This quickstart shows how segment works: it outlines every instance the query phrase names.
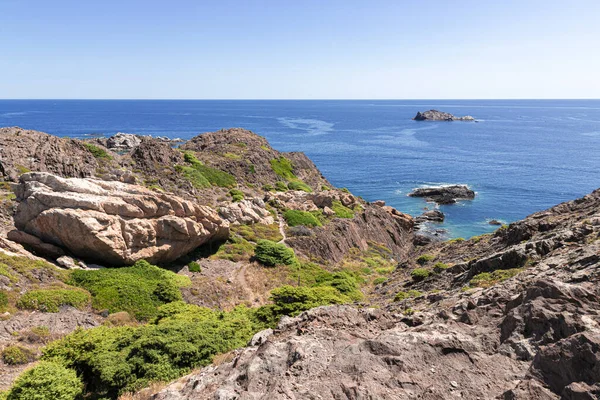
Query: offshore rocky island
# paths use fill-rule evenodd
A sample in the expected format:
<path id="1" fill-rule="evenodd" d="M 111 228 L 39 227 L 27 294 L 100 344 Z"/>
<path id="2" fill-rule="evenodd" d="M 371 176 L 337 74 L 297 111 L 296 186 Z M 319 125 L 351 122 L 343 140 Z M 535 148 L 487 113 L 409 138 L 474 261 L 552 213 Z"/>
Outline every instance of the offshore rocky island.
<path id="1" fill-rule="evenodd" d="M 0 172 L 2 176 L 0 219 L 0 391 L 0 399 L 305 399 L 478 399 L 599 399 L 600 393 L 600 190 L 500 228 L 491 234 L 442 242 L 422 241 L 413 218 L 379 201 L 370 203 L 330 183 L 303 153 L 278 153 L 263 137 L 239 128 L 202 134 L 176 147 L 166 140 L 132 135 L 80 141 L 17 128 L 1 128 L 0 133 Z M 454 187 L 451 194 L 422 191 L 415 194 L 442 203 L 475 196 L 467 187 Z"/>

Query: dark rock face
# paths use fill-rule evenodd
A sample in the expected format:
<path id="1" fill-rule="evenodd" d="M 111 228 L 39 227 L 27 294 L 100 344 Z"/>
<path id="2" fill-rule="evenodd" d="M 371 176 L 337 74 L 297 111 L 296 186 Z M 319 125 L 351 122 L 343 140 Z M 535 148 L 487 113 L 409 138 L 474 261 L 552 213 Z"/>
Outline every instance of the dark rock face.
<path id="1" fill-rule="evenodd" d="M 285 242 L 298 253 L 335 263 L 341 261 L 345 254 L 352 248 L 357 248 L 361 250 L 367 250 L 370 242 L 378 243 L 388 247 L 399 260 L 405 258 L 412 242 L 412 236 L 413 222 L 411 217 L 401 213 L 390 207 L 367 206 L 364 212 L 351 219 L 337 219 L 322 227 L 314 229 L 312 236 L 299 236 L 288 238 Z"/>
<path id="2" fill-rule="evenodd" d="M 22 173 L 34 171 L 48 172 L 67 177 L 89 177 L 94 174 L 99 165 L 96 159 L 84 146 L 81 141 L 61 138 L 37 131 L 27 130 L 16 127 L 0 128 L 0 174 L 9 180 L 15 182 Z"/>
<path id="3" fill-rule="evenodd" d="M 425 212 L 418 217 L 415 218 L 415 222 L 417 223 L 428 222 L 426 221 L 435 222 L 443 222 L 445 218 L 445 216 L 441 211 L 435 210 L 430 210 Z"/>
<path id="4" fill-rule="evenodd" d="M 475 192 L 467 187 L 466 185 L 452 185 L 450 186 L 446 186 L 422 188 L 416 188 L 408 195 L 411 197 L 422 197 L 429 201 L 433 201 L 439 204 L 452 204 L 459 200 L 470 200 L 475 198 Z"/>
<path id="5" fill-rule="evenodd" d="M 424 121 L 428 120 L 433 121 L 474 121 L 475 119 L 471 116 L 457 117 L 449 113 L 443 112 L 436 110 L 431 110 L 421 112 L 417 112 L 416 116 L 413 119 L 417 121 Z"/>

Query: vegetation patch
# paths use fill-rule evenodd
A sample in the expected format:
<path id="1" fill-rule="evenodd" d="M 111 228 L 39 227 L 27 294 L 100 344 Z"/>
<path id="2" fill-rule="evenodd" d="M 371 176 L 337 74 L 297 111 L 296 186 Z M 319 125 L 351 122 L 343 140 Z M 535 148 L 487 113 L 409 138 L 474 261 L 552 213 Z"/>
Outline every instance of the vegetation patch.
<path id="1" fill-rule="evenodd" d="M 438 262 L 434 265 L 433 270 L 436 273 L 440 273 L 449 268 L 449 265 L 442 262 Z"/>
<path id="2" fill-rule="evenodd" d="M 237 189 L 231 189 L 229 193 L 231 195 L 233 202 L 238 202 L 243 200 L 244 198 L 244 194 L 241 190 Z"/>
<path id="3" fill-rule="evenodd" d="M 229 152 L 225 153 L 224 152 L 223 156 L 228 159 L 237 161 L 242 159 L 242 157 L 241 155 Z"/>
<path id="4" fill-rule="evenodd" d="M 322 226 L 321 221 L 311 213 L 306 211 L 296 210 L 286 210 L 284 213 L 284 218 L 290 227 L 301 225 L 311 227 Z"/>
<path id="5" fill-rule="evenodd" d="M 414 298 L 418 297 L 422 295 L 422 292 L 415 290 L 410 290 L 405 292 L 401 291 L 397 293 L 394 299 L 394 301 L 400 301 L 405 300 L 410 298 Z"/>
<path id="6" fill-rule="evenodd" d="M 411 273 L 411 278 L 416 282 L 422 281 L 427 278 L 431 275 L 430 271 L 424 268 L 415 268 Z"/>
<path id="7" fill-rule="evenodd" d="M 288 187 L 289 190 L 297 190 L 307 192 L 309 193 L 313 191 L 312 190 L 307 184 L 300 180 L 296 180 L 289 182 Z"/>
<path id="8" fill-rule="evenodd" d="M 281 181 L 277 181 L 275 184 L 275 190 L 279 192 L 287 192 L 288 188 L 286 184 L 285 183 Z"/>
<path id="9" fill-rule="evenodd" d="M 92 306 L 98 310 L 107 310 L 111 313 L 126 311 L 139 320 L 147 320 L 155 315 L 160 305 L 181 299 L 180 287 L 187 286 L 191 283 L 188 277 L 178 275 L 170 271 L 151 265 L 145 261 L 139 261 L 130 267 L 93 270 L 77 270 L 72 272 L 70 283 L 88 290 L 92 295 Z"/>
<path id="10" fill-rule="evenodd" d="M 54 313 L 59 312 L 60 306 L 72 306 L 82 310 L 90 304 L 90 295 L 87 291 L 75 288 L 51 288 L 49 289 L 43 289 L 31 290 L 22 295 L 16 304 L 18 308 L 23 309 Z"/>
<path id="11" fill-rule="evenodd" d="M 485 288 L 493 286 L 508 279 L 513 277 L 524 270 L 521 268 L 514 268 L 512 269 L 500 270 L 496 270 L 492 272 L 486 272 L 476 275 L 470 280 L 469 284 L 470 288 L 479 287 Z"/>
<path id="12" fill-rule="evenodd" d="M 17 378 L 13 386 L 6 395 L 6 400 L 44 400 L 48 399 L 59 400 L 72 400 L 79 399 L 83 392 L 83 385 L 75 370 L 66 368 L 58 363 L 43 361 L 32 368 L 27 370 Z"/>
<path id="13" fill-rule="evenodd" d="M 450 244 L 455 243 L 460 243 L 465 241 L 465 239 L 461 237 L 456 238 L 452 239 L 451 239 L 446 242 Z"/>
<path id="14" fill-rule="evenodd" d="M 293 171 L 293 166 L 290 160 L 283 156 L 272 159 L 270 161 L 271 166 L 276 175 L 286 180 L 296 180 L 297 178 Z"/>
<path id="15" fill-rule="evenodd" d="M 278 242 L 283 239 L 278 224 L 272 224 L 268 225 L 262 224 L 253 224 L 249 225 L 235 225 L 230 228 L 233 233 L 239 235 L 243 238 L 249 241 L 253 242 L 257 242 L 261 239 L 265 239 L 273 241 Z"/>
<path id="16" fill-rule="evenodd" d="M 435 258 L 435 256 L 433 255 L 427 254 L 423 254 L 417 258 L 416 262 L 421 265 L 424 265 Z"/>
<path id="17" fill-rule="evenodd" d="M 266 266 L 272 267 L 278 265 L 292 265 L 297 261 L 293 249 L 289 248 L 283 243 L 278 243 L 268 240 L 262 239 L 257 242 L 254 255 L 257 261 Z"/>
<path id="18" fill-rule="evenodd" d="M 20 280 L 20 276 L 25 278 L 34 283 L 40 283 L 40 275 L 43 275 L 47 279 L 52 278 L 61 281 L 68 279 L 68 271 L 62 270 L 51 264 L 45 261 L 39 260 L 32 260 L 26 257 L 14 256 L 10 256 L 0 252 L 0 275 L 7 277 L 12 284 L 16 283 Z"/>
<path id="19" fill-rule="evenodd" d="M 7 293 L 4 291 L 0 290 L 0 312 L 4 312 L 7 308 L 9 304 L 9 301 Z"/>
<path id="20" fill-rule="evenodd" d="M 112 159 L 112 158 L 105 149 L 102 148 L 91 143 L 83 143 L 84 147 L 96 158 L 101 159 Z"/>
<path id="21" fill-rule="evenodd" d="M 175 302 L 160 307 L 155 318 L 150 324 L 109 328 L 104 326 L 85 330 L 79 329 L 62 339 L 51 343 L 43 352 L 43 360 L 56 362 L 78 373 L 86 384 L 86 389 L 100 398 L 115 398 L 125 392 L 134 392 L 154 381 L 170 381 L 188 373 L 193 369 L 208 365 L 214 356 L 245 345 L 254 333 L 266 327 L 255 315 L 256 311 L 243 307 L 239 307 L 229 312 L 216 311 L 180 302 Z"/>
<path id="22" fill-rule="evenodd" d="M 254 251 L 254 245 L 247 240 L 239 236 L 235 235 L 230 237 L 227 241 L 219 245 L 218 250 L 214 254 L 209 257 L 212 259 L 223 259 L 235 262 L 238 262 L 243 260 L 248 261 L 253 253 Z"/>
<path id="23" fill-rule="evenodd" d="M 201 267 L 199 263 L 194 261 L 188 264 L 188 270 L 191 272 L 197 273 L 201 272 Z"/>
<path id="24" fill-rule="evenodd" d="M 177 171 L 183 174 L 184 178 L 191 182 L 196 188 L 204 188 L 212 186 L 215 186 L 231 188 L 236 185 L 236 178 L 230 174 L 220 170 L 206 166 L 201 162 L 190 152 L 184 152 L 184 161 L 191 166 L 176 166 Z"/>
<path id="25" fill-rule="evenodd" d="M 341 218 L 353 218 L 355 214 L 355 211 L 349 208 L 344 206 L 340 201 L 335 200 L 332 205 L 332 209 L 335 213 L 336 217 Z"/>
<path id="26" fill-rule="evenodd" d="M 15 345 L 11 345 L 4 348 L 1 353 L 2 359 L 6 364 L 11 365 L 19 365 L 26 364 L 34 360 L 35 360 L 35 353 L 27 348 Z"/>

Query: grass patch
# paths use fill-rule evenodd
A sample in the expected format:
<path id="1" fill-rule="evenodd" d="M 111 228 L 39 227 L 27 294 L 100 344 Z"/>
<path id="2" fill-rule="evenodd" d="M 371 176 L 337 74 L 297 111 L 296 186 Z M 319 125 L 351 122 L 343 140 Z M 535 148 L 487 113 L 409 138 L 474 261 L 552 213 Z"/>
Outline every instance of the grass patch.
<path id="1" fill-rule="evenodd" d="M 28 168 L 20 164 L 15 164 L 15 168 L 17 171 L 19 175 L 20 175 L 27 173 L 32 171 Z"/>
<path id="2" fill-rule="evenodd" d="M 301 225 L 311 227 L 322 226 L 322 224 L 317 217 L 316 217 L 311 213 L 306 211 L 294 210 L 286 210 L 283 216 L 287 223 L 291 227 Z"/>
<path id="3" fill-rule="evenodd" d="M 19 365 L 26 364 L 34 360 L 35 356 L 34 352 L 27 348 L 16 345 L 12 345 L 4 348 L 1 353 L 2 359 L 6 364 L 11 365 Z"/>
<path id="4" fill-rule="evenodd" d="M 519 273 L 524 270 L 521 268 L 512 268 L 514 269 L 500 270 L 496 270 L 492 272 L 486 272 L 476 275 L 471 279 L 468 286 L 472 288 L 476 287 L 480 287 L 485 288 L 493 286 L 508 279 L 513 277 Z"/>
<path id="5" fill-rule="evenodd" d="M 427 278 L 431 275 L 430 271 L 424 268 L 417 268 L 412 271 L 411 272 L 411 278 L 416 282 L 422 281 Z"/>
<path id="6" fill-rule="evenodd" d="M 200 273 L 201 271 L 201 267 L 199 263 L 194 261 L 188 264 L 188 268 L 189 272 Z"/>
<path id="7" fill-rule="evenodd" d="M 258 241 L 254 255 L 257 261 L 266 266 L 272 267 L 278 265 L 291 265 L 297 262 L 293 249 L 289 248 L 285 245 L 281 243 L 277 243 L 272 241 L 263 239 Z"/>
<path id="8" fill-rule="evenodd" d="M 283 156 L 272 159 L 270 161 L 271 166 L 276 175 L 286 180 L 296 180 L 297 178 L 293 171 L 293 166 L 290 160 Z"/>
<path id="9" fill-rule="evenodd" d="M 275 190 L 279 192 L 287 192 L 288 188 L 286 184 L 285 183 L 281 181 L 277 181 L 275 184 Z"/>
<path id="10" fill-rule="evenodd" d="M 296 180 L 289 182 L 288 187 L 289 190 L 296 190 L 307 192 L 309 193 L 313 191 L 312 190 L 307 184 L 300 180 Z"/>
<path id="11" fill-rule="evenodd" d="M 261 239 L 265 239 L 270 240 L 274 242 L 278 242 L 283 239 L 278 224 L 272 224 L 268 225 L 262 224 L 253 224 L 249 225 L 234 225 L 230 227 L 232 233 L 240 236 L 248 241 L 255 242 L 259 241 Z"/>
<path id="12" fill-rule="evenodd" d="M 237 161 L 242 159 L 242 156 L 234 153 L 228 152 L 226 153 L 224 153 L 223 156 L 224 157 L 228 159 Z"/>
<path id="13" fill-rule="evenodd" d="M 225 259 L 233 262 L 248 261 L 254 252 L 254 245 L 244 238 L 237 236 L 231 236 L 226 242 L 222 243 L 214 254 L 209 257 L 212 259 Z"/>
<path id="14" fill-rule="evenodd" d="M 332 205 L 332 209 L 335 213 L 336 217 L 341 218 L 353 218 L 355 214 L 355 211 L 349 208 L 344 206 L 340 201 L 335 200 Z"/>
<path id="15" fill-rule="evenodd" d="M 387 278 L 383 277 L 379 277 L 377 278 L 373 281 L 374 286 L 375 285 L 378 285 L 383 283 L 387 281 Z"/>
<path id="16" fill-rule="evenodd" d="M 236 178 L 230 174 L 220 170 L 206 166 L 201 162 L 190 152 L 184 152 L 184 160 L 190 166 L 176 166 L 177 171 L 183 174 L 184 178 L 191 182 L 193 186 L 200 188 L 204 188 L 212 186 L 231 188 L 236 185 Z"/>
<path id="17" fill-rule="evenodd" d="M 231 189 L 229 193 L 231 195 L 233 203 L 234 202 L 238 202 L 243 200 L 244 198 L 244 194 L 241 190 L 237 189 Z"/>
<path id="18" fill-rule="evenodd" d="M 92 295 L 92 306 L 98 310 L 107 310 L 111 313 L 126 311 L 139 320 L 147 320 L 156 315 L 159 305 L 182 299 L 179 287 L 185 286 L 191 283 L 188 277 L 178 275 L 174 273 L 149 264 L 145 261 L 138 261 L 134 266 L 128 267 L 93 270 L 77 270 L 72 272 L 70 283 L 88 290 Z"/>
<path id="19" fill-rule="evenodd" d="M 456 238 L 452 239 L 451 239 L 446 242 L 450 244 L 455 243 L 460 243 L 465 241 L 465 239 L 461 237 Z"/>
<path id="20" fill-rule="evenodd" d="M 83 143 L 84 146 L 95 158 L 100 159 L 107 159 L 109 160 L 113 158 L 108 154 L 106 150 L 100 147 L 90 143 Z"/>
<path id="21" fill-rule="evenodd" d="M 18 308 L 23 309 L 54 313 L 59 312 L 60 306 L 71 306 L 79 309 L 83 309 L 89 305 L 90 301 L 90 294 L 86 291 L 75 288 L 53 288 L 49 289 L 43 289 L 31 290 L 22 295 L 16 304 Z"/>
<path id="22" fill-rule="evenodd" d="M 424 254 L 420 256 L 419 256 L 416 261 L 419 265 L 424 265 L 435 258 L 435 256 L 434 255 Z"/>
<path id="23" fill-rule="evenodd" d="M 398 292 L 394 298 L 394 301 L 400 301 L 405 300 L 410 298 L 414 298 L 418 297 L 422 295 L 422 292 L 415 290 L 410 290 L 405 292 L 403 291 Z"/>
<path id="24" fill-rule="evenodd" d="M 436 273 L 440 273 L 449 268 L 449 265 L 442 262 L 438 262 L 434 265 L 433 270 Z"/>
<path id="25" fill-rule="evenodd" d="M 44 400 L 48 399 L 59 400 L 73 400 L 80 399 L 83 392 L 83 385 L 76 372 L 57 363 L 51 362 L 41 362 L 32 368 L 27 370 L 17 378 L 12 388 L 6 394 L 6 400 Z"/>

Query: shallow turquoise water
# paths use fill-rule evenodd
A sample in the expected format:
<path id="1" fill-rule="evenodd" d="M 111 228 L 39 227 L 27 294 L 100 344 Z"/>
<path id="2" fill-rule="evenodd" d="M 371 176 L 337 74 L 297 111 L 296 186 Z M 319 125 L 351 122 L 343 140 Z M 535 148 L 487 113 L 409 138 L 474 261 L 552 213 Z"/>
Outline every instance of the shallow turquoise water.
<path id="1" fill-rule="evenodd" d="M 454 237 L 478 235 L 496 229 L 486 222 L 492 218 L 510 222 L 563 201 L 579 197 L 600 186 L 600 100 L 507 100 L 323 101 L 178 101 L 164 100 L 138 101 L 104 100 L 100 101 L 60 100 L 0 100 L 0 126 L 19 126 L 43 131 L 61 136 L 82 137 L 91 134 L 112 134 L 122 132 L 190 138 L 199 133 L 227 127 L 244 127 L 266 137 L 279 150 L 306 152 L 331 182 L 369 200 L 383 199 L 400 210 L 416 215 L 431 204 L 405 196 L 413 187 L 455 183 L 469 184 L 478 193 L 476 200 L 440 207 L 448 218 L 442 226 Z M 456 115 L 473 115 L 481 122 L 417 122 L 410 120 L 417 111 L 432 108 L 448 111 Z"/>

